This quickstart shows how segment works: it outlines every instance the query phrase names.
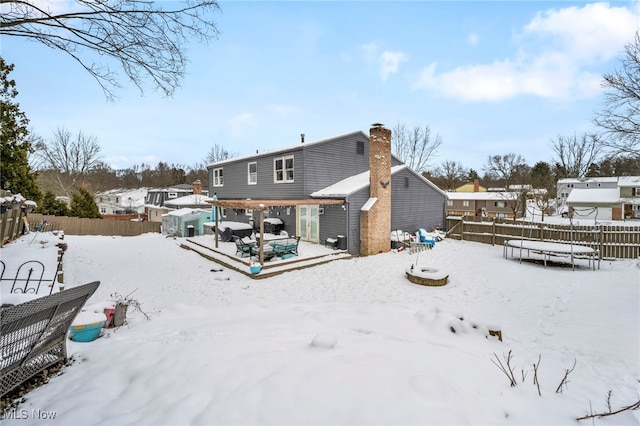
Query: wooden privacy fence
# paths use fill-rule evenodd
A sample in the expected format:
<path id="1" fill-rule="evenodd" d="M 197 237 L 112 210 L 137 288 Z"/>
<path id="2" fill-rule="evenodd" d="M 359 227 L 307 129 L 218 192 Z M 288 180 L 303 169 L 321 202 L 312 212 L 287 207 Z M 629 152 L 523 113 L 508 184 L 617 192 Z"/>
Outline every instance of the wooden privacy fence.
<path id="1" fill-rule="evenodd" d="M 640 258 L 640 226 L 606 225 L 597 224 L 584 226 L 574 226 L 562 224 L 551 224 L 543 222 L 528 222 L 497 218 L 489 218 L 470 216 L 455 217 L 449 216 L 446 220 L 448 237 L 456 239 L 495 245 L 503 245 L 506 240 L 517 239 L 544 241 L 587 246 L 599 251 L 601 258 Z"/>
<path id="2" fill-rule="evenodd" d="M 31 232 L 35 232 L 36 227 L 43 219 L 48 221 L 47 227 L 43 231 L 50 231 L 61 230 L 68 235 L 83 235 L 134 236 L 146 233 L 161 233 L 161 223 L 157 222 L 98 219 L 81 218 L 61 216 L 53 216 L 38 214 L 29 214 L 28 219 Z"/>

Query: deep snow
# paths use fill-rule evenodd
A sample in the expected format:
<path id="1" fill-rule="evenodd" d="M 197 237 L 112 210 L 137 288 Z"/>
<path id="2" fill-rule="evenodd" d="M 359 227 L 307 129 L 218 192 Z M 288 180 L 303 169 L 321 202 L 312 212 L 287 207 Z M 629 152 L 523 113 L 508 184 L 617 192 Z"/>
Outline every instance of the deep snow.
<path id="1" fill-rule="evenodd" d="M 91 343 L 68 342 L 68 349 L 75 362 L 46 385 L 29 393 L 21 404 L 2 421 L 3 425 L 42 424 L 37 412 L 55 412 L 55 418 L 47 423 L 64 425 L 187 424 L 394 424 L 489 424 L 576 425 L 576 417 L 607 410 L 607 391 L 612 390 L 612 410 L 640 400 L 640 270 L 635 260 L 602 261 L 599 271 L 588 269 L 586 261 L 578 261 L 579 268 L 549 267 L 503 258 L 502 247 L 445 239 L 431 251 L 411 255 L 404 251 L 338 261 L 257 281 L 233 271 L 211 272 L 216 264 L 178 246 L 178 240 L 152 233 L 136 237 L 66 236 L 65 281 L 67 288 L 99 279 L 101 285 L 86 307 L 88 313 L 112 305 L 114 293 L 135 297 L 151 319 L 133 311 L 124 327 L 104 331 L 102 337 Z M 413 285 L 405 277 L 405 271 L 412 263 L 449 271 L 449 283 L 441 288 Z M 514 388 L 492 361 L 511 351 L 517 384 Z M 639 411 L 594 420 L 596 424 L 639 424 Z M 18 262 L 19 241 L 1 250 L 4 262 Z M 566 370 L 577 363 L 562 394 L 555 392 Z M 542 397 L 533 383 L 533 366 L 541 355 L 538 375 Z M 301 243 L 301 257 L 325 249 Z M 504 341 L 488 336 L 488 329 L 501 329 Z M 234 243 L 220 243 L 233 254 Z"/>

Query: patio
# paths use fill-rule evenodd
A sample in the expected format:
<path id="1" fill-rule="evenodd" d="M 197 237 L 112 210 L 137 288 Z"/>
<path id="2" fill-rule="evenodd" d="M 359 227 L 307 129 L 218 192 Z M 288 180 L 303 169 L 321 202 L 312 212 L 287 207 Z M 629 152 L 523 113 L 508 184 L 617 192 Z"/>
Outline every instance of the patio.
<path id="1" fill-rule="evenodd" d="M 250 274 L 249 263 L 258 263 L 257 258 L 241 257 L 236 254 L 237 249 L 234 241 L 226 242 L 218 240 L 217 247 L 213 235 L 204 235 L 187 238 L 181 243 L 181 247 L 194 251 L 206 258 L 229 269 L 239 272 L 256 279 L 266 278 L 292 270 L 302 269 L 337 260 L 350 259 L 351 255 L 345 251 L 332 249 L 320 244 L 299 241 L 298 255 L 284 259 L 277 256 L 263 263 L 261 272 L 256 275 Z M 271 234 L 264 234 L 266 239 L 279 237 Z"/>

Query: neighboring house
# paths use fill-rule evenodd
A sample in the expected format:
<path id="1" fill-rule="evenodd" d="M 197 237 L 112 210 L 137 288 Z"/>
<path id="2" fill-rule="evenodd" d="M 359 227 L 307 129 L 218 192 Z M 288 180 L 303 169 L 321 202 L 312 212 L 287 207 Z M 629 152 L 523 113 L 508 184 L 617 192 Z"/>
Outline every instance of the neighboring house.
<path id="1" fill-rule="evenodd" d="M 451 192 L 447 193 L 448 199 L 446 207 L 447 215 L 456 216 L 476 216 L 504 218 L 514 218 L 514 207 L 516 207 L 516 218 L 523 217 L 526 203 L 522 200 L 518 200 L 523 195 L 518 192 Z"/>
<path id="2" fill-rule="evenodd" d="M 456 188 L 454 192 L 486 192 L 487 188 L 480 185 L 478 179 L 475 179 L 474 182 L 469 182 L 462 185 Z"/>
<path id="3" fill-rule="evenodd" d="M 621 214 L 622 218 L 627 219 L 633 218 L 640 219 L 640 176 L 630 176 L 626 177 L 619 177 L 618 186 L 620 190 Z"/>
<path id="4" fill-rule="evenodd" d="M 102 215 L 137 214 L 144 213 L 144 201 L 148 191 L 144 188 L 141 189 L 115 189 L 94 194 L 94 198 L 99 210 Z"/>
<path id="5" fill-rule="evenodd" d="M 564 182 L 564 185 L 572 184 L 571 188 L 565 202 L 569 214 L 575 217 L 593 218 L 597 220 L 611 220 L 640 219 L 640 176 L 625 176 L 612 178 L 590 178 L 584 179 L 579 182 Z"/>
<path id="6" fill-rule="evenodd" d="M 202 189 L 202 183 L 198 180 L 190 184 L 181 184 L 165 188 L 160 188 L 148 189 L 144 207 L 149 221 L 156 222 L 162 222 L 163 215 L 168 213 L 173 210 L 185 207 L 197 207 L 210 208 L 210 205 L 206 204 L 202 206 L 197 202 L 184 205 L 184 200 L 190 201 L 184 198 L 196 193 L 201 196 L 205 196 L 207 191 Z"/>
<path id="7" fill-rule="evenodd" d="M 567 211 L 567 200 L 573 189 L 595 189 L 599 188 L 603 189 L 610 188 L 610 189 L 618 187 L 618 177 L 599 177 L 597 178 L 569 178 L 559 179 L 556 185 L 557 193 L 557 202 L 558 210 L 562 212 Z"/>
<path id="8" fill-rule="evenodd" d="M 328 238 L 337 238 L 340 245 L 351 253 L 372 254 L 391 250 L 390 234 L 392 229 L 400 229 L 412 232 L 420 228 L 432 228 L 444 225 L 444 205 L 447 195 L 429 181 L 402 164 L 400 160 L 391 154 L 391 132 L 380 125 L 373 125 L 368 136 L 360 131 L 310 143 L 301 143 L 291 147 L 223 161 L 209 165 L 209 188 L 216 193 L 219 201 L 212 202 L 223 209 L 224 220 L 259 223 L 261 210 L 268 217 L 279 217 L 284 223 L 284 230 L 291 235 L 301 236 L 301 240 L 322 243 Z"/>
<path id="9" fill-rule="evenodd" d="M 173 208 L 173 209 L 192 208 L 197 209 L 202 208 L 204 209 L 211 208 L 211 204 L 207 202 L 209 199 L 208 195 L 202 193 L 202 183 L 198 180 L 194 182 L 192 187 L 193 193 L 182 197 L 174 198 L 164 201 L 164 207 Z"/>
<path id="10" fill-rule="evenodd" d="M 148 189 L 145 201 L 145 205 L 162 206 L 168 201 L 196 193 L 203 193 L 200 181 L 197 181 L 192 184 L 179 184 L 174 186 L 163 188 L 158 188 Z"/>
<path id="11" fill-rule="evenodd" d="M 211 205 L 208 201 L 210 198 L 204 195 L 200 194 L 193 194 L 185 196 L 165 202 L 164 207 L 175 209 L 188 208 L 197 208 L 210 209 Z"/>

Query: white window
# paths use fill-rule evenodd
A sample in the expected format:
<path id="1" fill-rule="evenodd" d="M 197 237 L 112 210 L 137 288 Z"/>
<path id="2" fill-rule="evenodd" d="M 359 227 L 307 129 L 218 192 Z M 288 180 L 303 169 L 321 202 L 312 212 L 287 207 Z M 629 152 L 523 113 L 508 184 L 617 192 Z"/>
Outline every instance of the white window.
<path id="1" fill-rule="evenodd" d="M 246 209 L 245 212 L 246 216 L 248 216 L 252 217 L 253 215 L 253 209 Z"/>
<path id="2" fill-rule="evenodd" d="M 222 187 L 224 182 L 223 179 L 223 168 L 218 168 L 213 170 L 213 186 L 216 187 Z"/>
<path id="3" fill-rule="evenodd" d="M 447 206 L 453 206 L 453 201 L 451 200 L 447 200 Z"/>
<path id="4" fill-rule="evenodd" d="M 287 182 L 294 182 L 294 158 L 292 155 L 274 159 L 274 182 L 278 183 Z"/>
<path id="5" fill-rule="evenodd" d="M 178 198 L 176 192 L 170 192 L 168 193 L 167 194 L 167 198 L 170 199 L 174 199 Z"/>
<path id="6" fill-rule="evenodd" d="M 469 207 L 469 200 L 463 200 L 463 206 L 465 207 Z"/>
<path id="7" fill-rule="evenodd" d="M 257 162 L 250 162 L 252 163 L 248 163 L 248 183 L 249 185 L 253 185 L 257 184 Z"/>
<path id="8" fill-rule="evenodd" d="M 497 218 L 507 218 L 507 214 L 505 213 L 496 213 L 495 216 Z"/>
<path id="9" fill-rule="evenodd" d="M 506 202 L 504 201 L 496 201 L 495 203 L 494 201 L 494 206 L 500 208 L 505 208 L 506 206 Z"/>

